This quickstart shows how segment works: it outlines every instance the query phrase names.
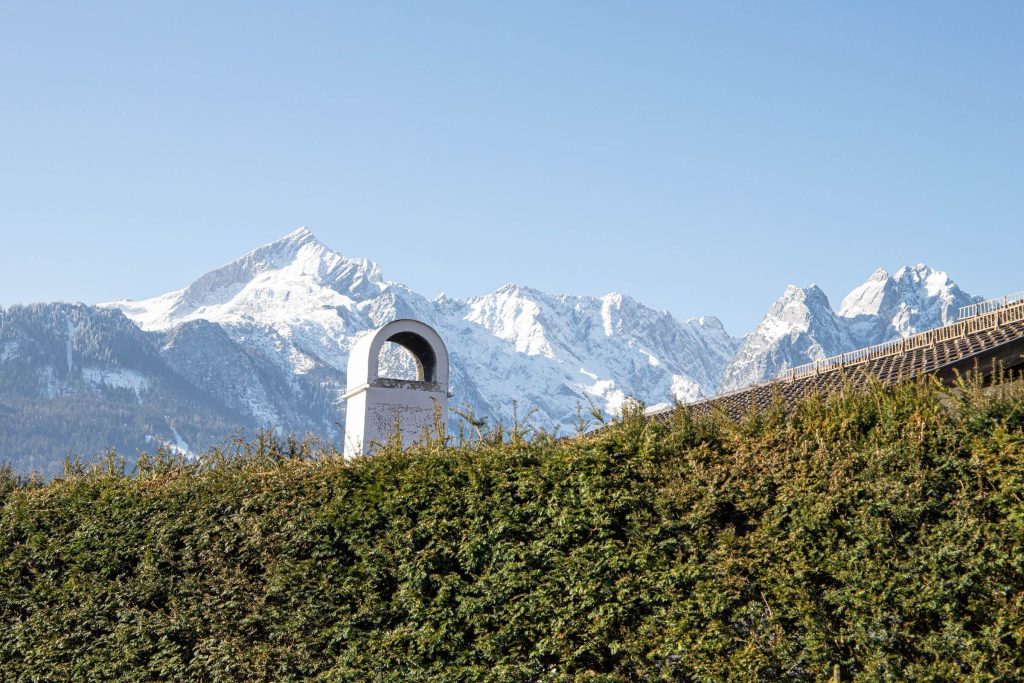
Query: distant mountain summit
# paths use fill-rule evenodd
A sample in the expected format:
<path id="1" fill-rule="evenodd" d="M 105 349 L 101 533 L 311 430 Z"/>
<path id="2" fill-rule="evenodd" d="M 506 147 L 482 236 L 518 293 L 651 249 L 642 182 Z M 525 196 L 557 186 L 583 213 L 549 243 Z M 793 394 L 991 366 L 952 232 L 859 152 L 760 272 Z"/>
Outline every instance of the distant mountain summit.
<path id="1" fill-rule="evenodd" d="M 348 259 L 322 245 L 308 229 L 303 227 L 274 242 L 256 249 L 224 266 L 205 274 L 183 289 L 143 301 L 119 300 L 106 305 L 121 309 L 145 330 L 164 330 L 181 323 L 199 319 L 222 323 L 233 323 L 256 319 L 286 324 L 290 321 L 303 320 L 326 308 L 352 309 L 358 301 L 376 297 L 389 286 L 382 279 L 379 265 L 363 259 Z"/>
<path id="2" fill-rule="evenodd" d="M 978 299 L 962 291 L 946 274 L 922 265 L 902 268 L 892 275 L 881 269 L 844 298 L 837 313 L 819 287 L 788 287 L 754 331 L 742 339 L 730 336 L 718 319 L 708 316 L 679 320 L 620 293 L 592 296 L 554 295 L 514 283 L 466 301 L 443 296 L 430 300 L 397 282 L 385 280 L 378 265 L 365 259 L 347 257 L 324 245 L 304 227 L 195 279 L 182 289 L 141 301 L 120 300 L 98 306 L 55 304 L 0 309 L 0 460 L 52 471 L 69 451 L 90 455 L 110 444 L 128 456 L 164 441 L 180 452 L 196 453 L 223 442 L 233 433 L 271 427 L 292 434 L 313 433 L 333 441 L 341 438 L 348 352 L 359 337 L 396 318 L 416 318 L 433 325 L 451 351 L 453 406 L 468 406 L 476 415 L 509 422 L 515 404 L 521 416 L 532 411 L 532 426 L 572 431 L 591 402 L 607 414 L 616 414 L 629 396 L 650 406 L 694 399 L 769 379 L 790 367 L 948 323 L 960 307 Z M 405 350 L 390 344 L 380 355 L 384 375 L 410 377 L 415 365 Z"/>
<path id="3" fill-rule="evenodd" d="M 725 368 L 720 387 L 720 391 L 730 391 L 774 377 L 783 370 L 808 361 L 828 357 L 852 348 L 855 344 L 847 326 L 833 311 L 825 293 L 815 285 L 803 288 L 790 285 L 772 306 L 763 320 L 746 339 L 735 356 Z"/>
<path id="4" fill-rule="evenodd" d="M 876 270 L 867 281 L 849 293 L 841 302 L 839 315 L 846 320 L 857 346 L 869 346 L 900 337 L 905 337 L 954 322 L 958 309 L 979 299 L 964 292 L 944 272 L 919 264 L 913 267 L 903 267 L 891 276 L 884 270 Z"/>
<path id="5" fill-rule="evenodd" d="M 865 283 L 855 288 L 843 299 L 838 314 L 833 311 L 824 293 L 814 285 L 803 289 L 790 286 L 754 331 L 746 339 L 733 360 L 726 367 L 720 387 L 721 391 L 735 390 L 754 383 L 771 379 L 786 369 L 849 351 L 912 335 L 954 322 L 959 308 L 981 299 L 963 292 L 944 272 L 920 264 L 901 268 L 892 277 L 883 269 L 876 270 Z"/>

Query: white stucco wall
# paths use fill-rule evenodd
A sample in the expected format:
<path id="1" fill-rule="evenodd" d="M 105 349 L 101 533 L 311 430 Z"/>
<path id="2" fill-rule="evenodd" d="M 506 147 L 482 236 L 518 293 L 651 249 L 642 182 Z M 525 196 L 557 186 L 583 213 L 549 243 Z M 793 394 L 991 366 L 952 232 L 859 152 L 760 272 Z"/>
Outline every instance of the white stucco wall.
<path id="1" fill-rule="evenodd" d="M 396 425 L 404 447 L 422 440 L 426 434 L 435 435 L 439 425 L 442 430 L 447 420 L 449 363 L 447 350 L 439 335 L 428 325 L 416 320 L 396 320 L 363 337 L 354 345 L 348 364 L 344 450 L 346 456 L 369 454 L 396 435 Z M 419 365 L 418 381 L 379 377 L 379 357 L 382 346 L 389 341 L 400 344 L 409 350 Z"/>

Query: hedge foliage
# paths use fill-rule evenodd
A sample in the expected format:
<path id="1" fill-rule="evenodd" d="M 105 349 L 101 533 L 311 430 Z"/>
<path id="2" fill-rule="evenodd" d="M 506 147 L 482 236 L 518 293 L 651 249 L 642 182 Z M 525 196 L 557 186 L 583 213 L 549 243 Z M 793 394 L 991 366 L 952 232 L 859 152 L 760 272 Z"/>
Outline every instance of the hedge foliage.
<path id="1" fill-rule="evenodd" d="M 48 482 L 18 480 L 9 470 L 0 476 L 0 680 L 110 680 L 570 681 L 841 680 L 1023 680 L 1024 667 L 1024 391 L 1011 383 L 990 390 L 971 383 L 950 391 L 924 380 L 893 389 L 874 387 L 745 418 L 740 424 L 681 411 L 669 426 L 646 421 L 636 409 L 596 437 L 559 440 L 515 432 L 461 445 L 435 443 L 348 462 L 315 445 L 262 437 L 229 453 L 213 452 L 192 464 L 162 454 L 143 458 L 136 472 L 124 474 L 113 458 L 93 469 L 70 466 L 63 477 Z"/>

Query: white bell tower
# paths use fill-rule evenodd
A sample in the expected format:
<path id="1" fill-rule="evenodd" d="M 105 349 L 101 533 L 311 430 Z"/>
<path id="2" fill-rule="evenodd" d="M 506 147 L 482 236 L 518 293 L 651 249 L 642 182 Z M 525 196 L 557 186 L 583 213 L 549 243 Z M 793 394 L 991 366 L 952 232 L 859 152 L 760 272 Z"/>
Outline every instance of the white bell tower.
<path id="1" fill-rule="evenodd" d="M 347 366 L 346 415 L 344 442 L 344 454 L 348 457 L 371 453 L 394 436 L 397 424 L 404 446 L 421 440 L 425 429 L 432 433 L 439 418 L 442 429 L 447 420 L 449 373 L 449 360 L 446 346 L 435 330 L 425 323 L 409 319 L 400 319 L 389 323 L 358 340 L 351 351 Z M 418 372 L 416 381 L 379 377 L 379 354 L 386 341 L 396 343 L 408 350 L 415 360 Z"/>

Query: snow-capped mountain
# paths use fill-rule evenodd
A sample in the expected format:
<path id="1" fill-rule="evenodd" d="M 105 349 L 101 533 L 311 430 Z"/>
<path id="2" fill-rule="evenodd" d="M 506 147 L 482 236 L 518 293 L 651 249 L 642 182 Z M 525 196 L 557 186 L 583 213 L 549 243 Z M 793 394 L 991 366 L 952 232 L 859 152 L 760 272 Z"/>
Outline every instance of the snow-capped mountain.
<path id="1" fill-rule="evenodd" d="M 396 318 L 416 318 L 435 326 L 450 348 L 452 407 L 466 406 L 478 416 L 508 422 L 516 405 L 520 416 L 533 411 L 531 425 L 571 432 L 590 401 L 607 414 L 616 414 L 628 396 L 653 406 L 676 400 L 687 401 L 769 379 L 790 367 L 951 322 L 959 307 L 977 300 L 959 289 L 946 274 L 921 265 L 899 269 L 893 276 L 880 270 L 844 298 L 837 314 L 819 287 L 789 287 L 753 332 L 741 339 L 730 336 L 716 318 L 704 317 L 680 321 L 619 293 L 599 297 L 552 295 L 524 286 L 507 285 L 487 295 L 462 300 L 441 296 L 431 300 L 396 282 L 386 280 L 375 262 L 347 257 L 328 248 L 303 228 L 202 276 L 183 289 L 143 301 L 121 300 L 99 306 L 51 304 L 0 309 L 0 462 L 53 472 L 68 451 L 90 456 L 113 445 L 127 456 L 165 441 L 179 451 L 200 452 L 239 432 L 272 427 L 291 434 L 313 433 L 336 442 L 342 437 L 347 356 L 356 339 Z M 391 344 L 381 353 L 382 374 L 400 378 L 414 376 L 414 363 L 405 350 Z"/>
<path id="2" fill-rule="evenodd" d="M 655 312 L 629 297 L 617 293 L 598 297 L 553 296 L 527 287 L 508 285 L 491 294 L 474 298 L 452 307 L 446 325 L 472 323 L 505 343 L 498 347 L 517 361 L 518 371 L 530 372 L 532 366 L 541 367 L 541 358 L 552 371 L 553 388 L 563 399 L 546 414 L 564 425 L 575 419 L 580 396 L 589 397 L 608 412 L 616 413 L 629 395 L 651 403 L 675 400 L 687 401 L 714 393 L 722 369 L 735 350 L 734 342 L 716 318 L 694 318 L 681 323 L 665 312 Z M 508 401 L 524 394 L 504 391 L 498 386 L 489 386 L 485 396 L 505 395 Z M 474 371 L 478 377 L 488 377 L 488 366 L 482 364 Z"/>
<path id="3" fill-rule="evenodd" d="M 430 300 L 397 283 L 384 280 L 379 267 L 368 260 L 347 258 L 323 245 L 304 227 L 196 280 L 184 289 L 143 301 L 119 300 L 106 305 L 120 310 L 145 330 L 169 335 L 164 351 L 174 368 L 197 384 L 218 383 L 224 401 L 262 424 L 275 424 L 285 429 L 310 429 L 335 436 L 342 414 L 347 355 L 356 338 L 395 318 L 414 317 L 430 323 L 446 338 L 452 358 L 453 405 L 466 404 L 478 415 L 507 421 L 514 401 L 522 412 L 534 410 L 538 427 L 570 429 L 589 400 L 608 413 L 616 413 L 627 395 L 652 403 L 692 399 L 714 393 L 723 368 L 735 351 L 735 343 L 715 318 L 699 318 L 681 322 L 616 293 L 598 297 L 555 296 L 510 284 L 492 293 L 464 301 L 442 297 Z M 218 374 L 216 360 L 230 354 L 213 350 L 229 342 L 252 364 L 283 373 L 271 380 L 247 367 L 229 380 Z M 397 346 L 381 355 L 386 372 L 396 377 L 411 370 L 410 358 Z M 207 343 L 189 342 L 189 352 L 182 352 L 183 340 L 203 334 Z M 220 328 L 194 328 L 200 322 Z M 317 405 L 314 415 L 306 406 Z"/>
<path id="4" fill-rule="evenodd" d="M 920 264 L 913 267 L 903 267 L 891 276 L 883 269 L 876 270 L 866 282 L 850 292 L 841 302 L 839 316 L 844 317 L 858 347 L 869 346 L 900 337 L 905 337 L 954 322 L 958 309 L 979 299 L 962 291 L 944 272 Z"/>
<path id="5" fill-rule="evenodd" d="M 790 285 L 785 291 L 782 297 L 773 304 L 766 316 L 746 340 L 724 371 L 720 387 L 721 391 L 730 391 L 774 377 L 785 369 L 813 360 L 819 360 L 855 347 L 847 327 L 833 311 L 824 292 L 815 285 L 803 288 Z"/>
<path id="6" fill-rule="evenodd" d="M 884 270 L 876 270 L 865 283 L 855 288 L 843 299 L 838 314 L 833 311 L 824 293 L 814 285 L 803 289 L 790 286 L 754 331 L 747 338 L 724 372 L 720 390 L 728 391 L 771 379 L 786 369 L 849 351 L 912 335 L 954 322 L 959 308 L 981 299 L 963 292 L 944 272 L 920 265 L 900 268 L 892 277 Z"/>

